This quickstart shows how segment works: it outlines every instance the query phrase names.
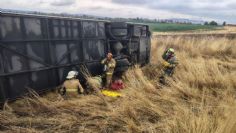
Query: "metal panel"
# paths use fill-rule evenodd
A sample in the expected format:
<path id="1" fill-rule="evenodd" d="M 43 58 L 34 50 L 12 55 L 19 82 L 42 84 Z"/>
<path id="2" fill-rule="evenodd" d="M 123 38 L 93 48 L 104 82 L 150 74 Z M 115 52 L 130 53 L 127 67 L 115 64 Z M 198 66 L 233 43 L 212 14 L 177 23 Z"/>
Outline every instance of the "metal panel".
<path id="1" fill-rule="evenodd" d="M 60 22 L 59 24 L 60 20 L 52 20 L 52 25 L 49 26 L 52 26 L 53 30 L 53 36 L 51 37 L 56 38 L 60 38 Z"/>
<path id="2" fill-rule="evenodd" d="M 113 35 L 118 37 L 119 36 L 127 36 L 128 34 L 128 24 L 121 22 L 115 22 L 111 23 L 111 32 Z"/>
<path id="3" fill-rule="evenodd" d="M 5 47 L 7 48 L 2 48 L 3 56 L 4 69 L 6 72 L 7 73 L 22 71 L 26 70 L 28 69 L 27 64 L 28 66 L 27 62 L 27 59 L 20 55 L 19 54 L 19 53 L 24 54 L 26 54 L 25 51 L 26 50 L 24 46 L 24 44 L 20 43 L 11 43 L 13 44 L 9 44 Z M 16 52 L 13 51 L 18 51 Z"/>
<path id="4" fill-rule="evenodd" d="M 48 63 L 47 58 L 48 58 L 47 56 L 48 52 L 47 54 L 46 44 L 45 46 L 44 43 L 40 42 L 30 42 L 32 43 L 27 43 L 26 47 L 27 51 L 27 55 L 34 58 L 34 59 L 41 60 L 43 62 L 44 62 Z M 46 67 L 45 65 L 35 61 L 31 60 L 29 60 L 29 63 L 30 69 L 35 69 L 39 68 Z"/>
<path id="5" fill-rule="evenodd" d="M 140 39 L 140 47 L 139 62 L 142 63 L 146 63 L 147 57 L 148 57 L 147 53 L 148 49 L 147 42 L 148 44 L 148 39 L 143 37 L 141 38 Z"/>
<path id="6" fill-rule="evenodd" d="M 54 44 L 55 46 L 55 50 L 56 56 L 55 54 L 56 60 L 56 64 L 61 65 L 69 63 L 68 56 L 66 56 L 66 55 L 68 51 L 68 49 L 66 48 L 68 48 L 66 43 L 56 43 Z"/>
<path id="7" fill-rule="evenodd" d="M 71 62 L 82 62 L 83 61 L 82 58 L 83 58 L 82 53 L 83 55 L 82 50 L 81 43 L 77 42 L 79 43 L 73 42 L 75 43 L 70 43 L 69 47 L 71 52 L 70 56 L 71 60 Z"/>
<path id="8" fill-rule="evenodd" d="M 84 57 L 85 61 L 98 61 L 102 59 L 104 56 L 105 58 L 105 42 L 103 41 L 98 41 L 100 40 L 96 41 L 86 40 L 87 41 L 83 41 L 83 43 Z"/>
<path id="9" fill-rule="evenodd" d="M 1 24 L 0 27 L 0 31 L 2 36 L 2 40 L 10 40 L 14 38 L 15 40 L 19 39 L 18 40 L 23 38 L 23 36 L 21 32 L 21 26 L 20 17 L 15 17 L 1 16 L 0 23 Z"/>
<path id="10" fill-rule="evenodd" d="M 15 74 L 17 75 L 13 75 L 6 78 L 8 78 L 8 84 L 10 84 L 3 87 L 9 86 L 8 88 L 4 88 L 5 92 L 5 93 L 8 99 L 9 98 L 14 99 L 28 92 L 28 87 L 30 87 L 29 74 Z"/>
<path id="11" fill-rule="evenodd" d="M 81 32 L 80 34 L 80 23 L 77 21 L 72 21 L 72 28 L 71 26 L 72 30 L 72 37 L 76 39 L 80 36 Z"/>
<path id="12" fill-rule="evenodd" d="M 146 37 L 147 35 L 147 26 L 139 25 L 135 25 L 133 31 L 133 35 L 137 37 L 141 37 L 139 36 Z"/>
<path id="13" fill-rule="evenodd" d="M 83 31 L 83 37 L 87 38 L 94 37 L 98 36 L 98 32 L 96 26 L 97 28 L 96 24 L 98 23 L 89 21 L 84 21 L 83 23 L 82 21 Z"/>
<path id="14" fill-rule="evenodd" d="M 44 90 L 46 88 L 50 87 L 49 80 L 49 71 L 45 70 L 46 71 L 42 71 L 32 72 L 30 76 L 31 82 L 31 83 L 30 87 L 36 89 L 38 90 L 36 91 Z"/>
<path id="15" fill-rule="evenodd" d="M 35 39 L 42 39 L 43 37 L 41 24 L 41 20 L 40 19 L 30 18 L 24 18 L 24 22 L 26 34 L 26 39 L 32 39 L 30 40 Z"/>
<path id="16" fill-rule="evenodd" d="M 98 22 L 98 37 L 99 37 L 103 38 L 101 37 L 105 38 L 106 37 L 105 32 L 105 23 L 103 22 Z"/>
<path id="17" fill-rule="evenodd" d="M 6 85 L 4 84 L 4 80 L 6 80 L 5 76 L 4 78 L 2 77 L 0 77 L 0 103 L 6 99 L 6 95 L 4 87 L 5 88 L 7 87 L 3 85 Z"/>
<path id="18" fill-rule="evenodd" d="M 0 74 L 3 74 L 4 73 L 4 69 L 3 58 L 3 52 L 1 48 L 0 50 Z"/>

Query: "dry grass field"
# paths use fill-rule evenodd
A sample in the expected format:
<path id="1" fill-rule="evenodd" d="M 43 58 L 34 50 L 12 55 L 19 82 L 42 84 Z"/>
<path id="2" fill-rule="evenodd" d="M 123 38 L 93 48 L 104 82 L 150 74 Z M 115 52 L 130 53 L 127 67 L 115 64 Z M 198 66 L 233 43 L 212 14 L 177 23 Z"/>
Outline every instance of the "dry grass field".
<path id="1" fill-rule="evenodd" d="M 32 97 L 28 97 L 10 104 L 6 104 L 3 111 L 0 111 L 0 131 L 6 132 L 73 132 L 95 133 L 93 132 L 112 133 L 112 132 L 155 133 L 232 133 L 236 132 L 236 39 L 232 40 L 225 38 L 190 38 L 186 39 L 182 38 L 161 37 L 152 41 L 152 59 L 151 64 L 142 68 L 136 67 L 130 69 L 126 75 L 126 89 L 122 91 L 123 96 L 119 98 L 115 98 L 105 97 L 97 91 L 90 95 L 80 96 L 76 99 L 64 100 L 58 95 L 54 93 L 49 94 L 41 98 L 36 94 L 32 94 Z M 166 47 L 171 47 L 175 48 L 179 63 L 173 78 L 168 78 L 168 83 L 165 87 L 159 84 L 158 79 L 161 69 L 161 55 Z"/>

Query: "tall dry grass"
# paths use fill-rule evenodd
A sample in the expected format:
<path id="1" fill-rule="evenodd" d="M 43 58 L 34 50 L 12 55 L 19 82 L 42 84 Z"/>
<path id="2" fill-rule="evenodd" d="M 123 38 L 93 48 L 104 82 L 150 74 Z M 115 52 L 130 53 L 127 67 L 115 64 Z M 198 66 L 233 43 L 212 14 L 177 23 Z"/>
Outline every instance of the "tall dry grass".
<path id="1" fill-rule="evenodd" d="M 122 91 L 123 97 L 116 99 L 102 96 L 101 94 L 82 95 L 77 98 L 66 100 L 56 94 L 51 93 L 46 96 L 41 97 L 36 94 L 10 104 L 6 104 L 4 110 L 0 112 L 0 130 L 6 132 L 102 132 L 142 132 L 153 133 L 157 132 L 170 133 L 236 133 L 236 112 L 235 114 L 236 103 L 235 99 L 236 93 L 236 40 L 209 38 L 202 39 L 192 38 L 187 39 L 181 38 L 159 38 L 153 41 L 152 48 L 152 59 L 151 64 L 142 68 L 136 67 L 129 70 L 126 74 L 126 89 Z M 174 47 L 180 63 L 176 70 L 173 78 L 168 78 L 168 85 L 164 86 L 159 84 L 158 79 L 160 75 L 161 63 L 161 53 L 168 47 Z M 97 85 L 91 85 L 92 87 Z"/>
<path id="2" fill-rule="evenodd" d="M 221 132 L 227 132 L 226 130 L 222 130 L 222 127 L 229 125 L 233 128 L 235 123 L 232 121 L 228 123 L 224 121 L 229 118 L 236 118 L 231 111 L 235 109 L 236 69 L 236 40 L 229 40 L 225 38 L 218 39 L 216 38 L 204 38 L 200 39 L 196 38 L 187 39 L 181 38 L 160 38 L 156 40 L 156 44 L 153 48 L 152 54 L 153 56 L 152 61 L 157 63 L 161 61 L 160 58 L 163 50 L 167 47 L 172 47 L 176 49 L 176 53 L 180 62 L 170 87 L 171 87 L 171 91 L 175 93 L 170 99 L 174 97 L 177 98 L 176 107 L 177 105 L 176 115 L 171 122 L 174 125 L 171 125 L 172 132 Z M 153 70 L 149 70 L 151 74 Z M 227 113 L 231 112 L 230 115 Z"/>

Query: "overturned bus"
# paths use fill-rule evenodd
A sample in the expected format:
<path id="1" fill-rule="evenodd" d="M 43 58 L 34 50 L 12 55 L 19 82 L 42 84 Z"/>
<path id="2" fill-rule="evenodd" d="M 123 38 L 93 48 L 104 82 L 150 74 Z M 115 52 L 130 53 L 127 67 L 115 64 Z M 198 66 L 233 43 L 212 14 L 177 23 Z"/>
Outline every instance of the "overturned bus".
<path id="1" fill-rule="evenodd" d="M 86 67 L 92 75 L 98 75 L 102 73 L 102 66 L 100 62 L 106 55 L 108 52 L 112 52 L 117 62 L 117 65 L 115 69 L 116 72 L 126 71 L 130 64 L 139 64 L 141 65 L 149 63 L 150 57 L 150 33 L 148 25 L 120 22 L 115 22 L 96 20 L 90 20 L 66 17 L 27 14 L 15 13 L 1 12 L 0 17 L 0 101 L 1 103 L 7 100 L 13 100 L 28 93 L 29 87 L 39 93 L 47 91 L 61 84 L 65 79 L 65 77 L 70 70 L 75 70 L 80 71 L 80 67 Z M 80 73 L 79 77 L 82 82 L 86 82 L 81 73 Z"/>

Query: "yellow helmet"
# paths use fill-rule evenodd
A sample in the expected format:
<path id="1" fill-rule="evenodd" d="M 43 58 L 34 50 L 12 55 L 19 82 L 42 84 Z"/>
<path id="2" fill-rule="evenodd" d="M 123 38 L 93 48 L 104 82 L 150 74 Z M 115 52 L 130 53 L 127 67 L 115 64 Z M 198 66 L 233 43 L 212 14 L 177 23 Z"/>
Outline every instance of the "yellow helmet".
<path id="1" fill-rule="evenodd" d="M 174 53 L 176 51 L 172 48 L 170 48 L 169 47 L 168 52 L 170 52 Z"/>

